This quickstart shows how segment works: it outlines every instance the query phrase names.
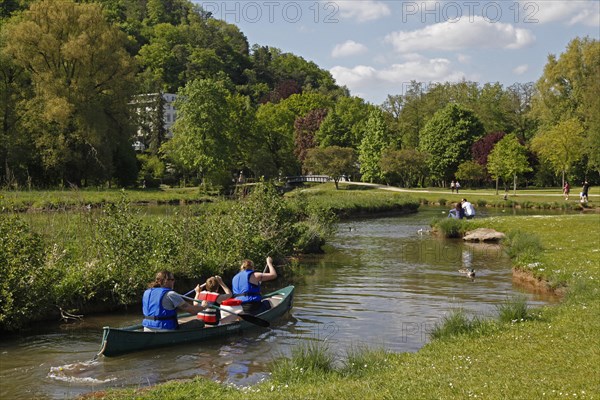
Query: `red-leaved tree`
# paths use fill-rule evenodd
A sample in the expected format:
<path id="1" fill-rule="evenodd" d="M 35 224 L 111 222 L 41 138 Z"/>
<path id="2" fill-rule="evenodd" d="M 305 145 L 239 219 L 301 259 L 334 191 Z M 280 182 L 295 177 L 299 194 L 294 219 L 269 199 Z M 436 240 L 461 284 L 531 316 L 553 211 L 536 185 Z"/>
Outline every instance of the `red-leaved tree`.
<path id="1" fill-rule="evenodd" d="M 306 157 L 306 154 L 309 149 L 316 147 L 315 134 L 316 132 L 327 115 L 328 111 L 329 110 L 321 108 L 322 109 L 314 109 L 307 113 L 306 116 L 296 118 L 294 125 L 294 154 L 301 164 L 303 163 Z"/>
<path id="2" fill-rule="evenodd" d="M 496 143 L 500 141 L 506 134 L 506 133 L 502 131 L 498 131 L 487 134 L 473 144 L 471 148 L 472 157 L 474 161 L 483 166 L 487 165 L 488 156 L 493 149 Z"/>

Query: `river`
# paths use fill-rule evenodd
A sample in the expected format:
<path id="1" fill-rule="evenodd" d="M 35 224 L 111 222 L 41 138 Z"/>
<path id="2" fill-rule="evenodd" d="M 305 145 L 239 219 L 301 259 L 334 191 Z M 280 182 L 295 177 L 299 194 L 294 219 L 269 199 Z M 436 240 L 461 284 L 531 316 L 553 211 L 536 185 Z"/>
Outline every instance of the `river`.
<path id="1" fill-rule="evenodd" d="M 462 308 L 471 315 L 494 316 L 496 305 L 515 295 L 526 295 L 531 306 L 544 305 L 557 300 L 525 292 L 512 283 L 510 261 L 498 246 L 465 245 L 461 240 L 444 240 L 428 235 L 429 223 L 442 209 L 428 206 L 415 215 L 346 221 L 338 224 L 338 233 L 329 243 L 325 254 L 303 259 L 306 273 L 297 284 L 292 312 L 267 330 L 262 329 L 214 341 L 135 353 L 113 358 L 92 359 L 99 349 L 103 325 L 124 326 L 140 322 L 140 312 L 136 310 L 121 314 L 86 316 L 83 321 L 69 324 L 47 323 L 24 336 L 4 338 L 0 344 L 0 399 L 67 399 L 84 393 L 115 387 L 142 387 L 169 380 L 201 376 L 238 386 L 248 386 L 268 377 L 268 364 L 276 357 L 289 355 L 294 346 L 313 340 L 327 341 L 333 351 L 341 357 L 352 347 L 363 345 L 398 352 L 415 352 L 428 341 L 428 330 L 454 309 Z M 473 281 L 457 271 L 465 266 L 477 270 Z"/>

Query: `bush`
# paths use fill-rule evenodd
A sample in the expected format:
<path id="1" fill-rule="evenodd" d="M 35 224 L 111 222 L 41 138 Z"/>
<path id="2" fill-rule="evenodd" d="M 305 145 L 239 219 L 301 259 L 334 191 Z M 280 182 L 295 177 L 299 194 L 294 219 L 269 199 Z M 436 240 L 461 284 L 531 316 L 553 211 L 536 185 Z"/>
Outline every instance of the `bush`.
<path id="1" fill-rule="evenodd" d="M 94 248 L 90 252 L 91 257 L 86 260 L 88 265 L 95 262 L 95 267 L 89 271 L 94 278 L 90 280 L 95 285 L 91 289 L 96 300 L 125 305 L 139 300 L 140 294 L 156 272 L 151 269 L 149 261 L 155 245 L 155 239 L 150 228 L 142 220 L 136 211 L 132 210 L 124 195 L 120 201 L 114 204 L 109 204 L 104 207 L 101 215 L 97 221 L 98 227 Z"/>
<path id="2" fill-rule="evenodd" d="M 487 201 L 484 199 L 478 199 L 477 202 L 478 207 L 486 207 L 487 205 Z"/>
<path id="3" fill-rule="evenodd" d="M 0 330 L 17 330 L 27 322 L 34 319 L 48 310 L 52 304 L 49 298 L 50 293 L 48 289 L 55 276 L 54 271 L 44 269 L 45 249 L 41 236 L 31 231 L 30 227 L 20 217 L 0 215 L 0 274 L 1 278 L 0 283 Z"/>

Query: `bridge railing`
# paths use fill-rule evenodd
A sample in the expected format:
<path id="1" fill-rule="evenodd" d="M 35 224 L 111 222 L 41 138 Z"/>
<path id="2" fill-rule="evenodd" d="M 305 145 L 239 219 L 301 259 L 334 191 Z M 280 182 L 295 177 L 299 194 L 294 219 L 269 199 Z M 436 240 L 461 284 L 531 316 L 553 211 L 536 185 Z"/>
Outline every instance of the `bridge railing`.
<path id="1" fill-rule="evenodd" d="M 295 183 L 312 182 L 316 182 L 323 183 L 328 182 L 332 180 L 330 176 L 324 175 L 303 175 L 299 176 L 287 176 L 281 179 L 287 183 Z"/>

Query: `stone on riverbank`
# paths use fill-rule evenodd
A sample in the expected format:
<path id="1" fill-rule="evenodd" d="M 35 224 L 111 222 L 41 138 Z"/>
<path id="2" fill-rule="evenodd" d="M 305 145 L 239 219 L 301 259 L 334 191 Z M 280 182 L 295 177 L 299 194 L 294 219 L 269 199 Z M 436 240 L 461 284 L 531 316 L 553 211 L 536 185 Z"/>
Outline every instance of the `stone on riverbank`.
<path id="1" fill-rule="evenodd" d="M 501 240 L 506 237 L 504 233 L 496 231 L 497 230 L 486 228 L 479 228 L 472 231 L 468 231 L 463 238 L 463 240 L 473 242 L 496 242 Z"/>

